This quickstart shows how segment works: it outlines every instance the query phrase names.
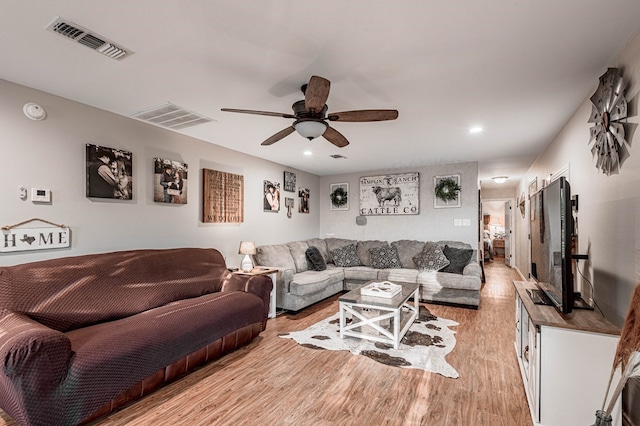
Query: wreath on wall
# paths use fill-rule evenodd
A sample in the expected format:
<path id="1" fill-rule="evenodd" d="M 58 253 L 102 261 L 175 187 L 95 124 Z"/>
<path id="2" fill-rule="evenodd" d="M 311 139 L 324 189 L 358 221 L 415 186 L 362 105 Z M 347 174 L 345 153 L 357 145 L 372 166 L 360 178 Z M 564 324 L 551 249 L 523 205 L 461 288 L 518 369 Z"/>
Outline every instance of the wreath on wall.
<path id="1" fill-rule="evenodd" d="M 335 206 L 341 207 L 347 204 L 348 199 L 347 197 L 347 193 L 344 188 L 340 187 L 338 187 L 332 191 L 330 195 L 331 201 Z"/>
<path id="2" fill-rule="evenodd" d="M 436 185 L 435 189 L 435 193 L 436 197 L 444 201 L 452 201 L 458 198 L 458 193 L 461 189 L 460 185 L 458 185 L 454 179 L 450 178 L 444 178 Z"/>

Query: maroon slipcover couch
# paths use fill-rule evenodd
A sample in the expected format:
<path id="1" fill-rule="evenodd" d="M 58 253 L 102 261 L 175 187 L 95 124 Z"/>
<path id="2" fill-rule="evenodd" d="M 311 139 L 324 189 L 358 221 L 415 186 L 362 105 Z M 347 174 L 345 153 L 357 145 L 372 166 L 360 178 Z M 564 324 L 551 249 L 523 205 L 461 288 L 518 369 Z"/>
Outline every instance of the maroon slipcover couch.
<path id="1" fill-rule="evenodd" d="M 0 268 L 0 407 L 22 425 L 70 425 L 82 423 L 106 414 L 116 407 L 148 393 L 196 366 L 248 343 L 266 328 L 272 284 L 267 276 L 247 277 L 230 273 L 221 254 L 215 249 L 184 248 L 160 250 L 137 250 L 62 258 Z"/>

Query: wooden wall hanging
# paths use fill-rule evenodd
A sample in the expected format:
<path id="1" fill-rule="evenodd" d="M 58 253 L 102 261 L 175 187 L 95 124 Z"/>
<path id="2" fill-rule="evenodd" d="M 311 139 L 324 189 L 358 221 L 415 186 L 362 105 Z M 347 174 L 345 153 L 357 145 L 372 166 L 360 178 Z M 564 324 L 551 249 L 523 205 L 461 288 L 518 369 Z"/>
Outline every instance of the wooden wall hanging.
<path id="1" fill-rule="evenodd" d="M 243 176 L 209 169 L 203 169 L 203 223 L 242 223 L 244 219 L 244 187 Z"/>

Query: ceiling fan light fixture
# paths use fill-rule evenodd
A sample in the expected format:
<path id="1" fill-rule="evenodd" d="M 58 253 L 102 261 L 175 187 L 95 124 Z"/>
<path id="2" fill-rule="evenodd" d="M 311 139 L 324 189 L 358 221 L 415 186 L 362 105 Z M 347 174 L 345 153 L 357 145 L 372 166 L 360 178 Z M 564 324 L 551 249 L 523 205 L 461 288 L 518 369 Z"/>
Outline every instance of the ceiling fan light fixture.
<path id="1" fill-rule="evenodd" d="M 508 178 L 507 176 L 495 176 L 497 177 L 493 177 L 492 179 L 495 183 L 500 184 L 504 183 Z"/>
<path id="2" fill-rule="evenodd" d="M 317 120 L 311 119 L 301 119 L 294 122 L 293 126 L 298 133 L 302 136 L 310 140 L 314 139 L 322 135 L 326 130 L 328 126 L 324 121 Z"/>

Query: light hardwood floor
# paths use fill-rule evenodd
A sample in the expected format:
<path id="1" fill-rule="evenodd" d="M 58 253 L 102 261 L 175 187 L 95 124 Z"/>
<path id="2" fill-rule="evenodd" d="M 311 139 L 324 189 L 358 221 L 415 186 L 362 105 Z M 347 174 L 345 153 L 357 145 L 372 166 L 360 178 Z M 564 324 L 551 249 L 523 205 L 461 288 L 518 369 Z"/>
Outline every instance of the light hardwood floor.
<path id="1" fill-rule="evenodd" d="M 249 345 L 202 368 L 174 383 L 94 423 L 98 425 L 392 425 L 532 425 L 514 349 L 514 291 L 510 281 L 520 278 L 517 273 L 504 265 L 503 260 L 498 259 L 485 267 L 487 279 L 482 291 L 480 310 L 473 310 L 429 304 L 428 308 L 436 315 L 457 321 L 456 333 L 457 345 L 446 359 L 461 375 L 458 379 L 446 378 L 437 374 L 382 365 L 365 357 L 343 352 L 308 349 L 297 345 L 293 340 L 278 338 L 279 334 L 305 328 L 337 311 L 337 296 L 306 309 L 296 315 L 283 314 L 269 321 L 267 330 Z M 13 425 L 5 416 L 0 416 L 0 425 Z"/>

